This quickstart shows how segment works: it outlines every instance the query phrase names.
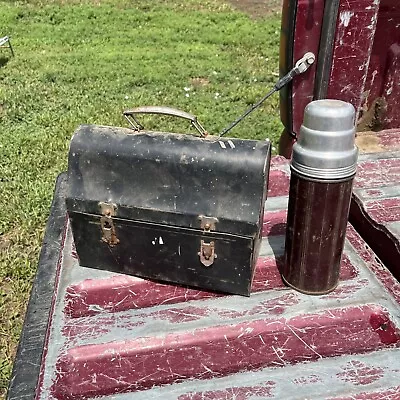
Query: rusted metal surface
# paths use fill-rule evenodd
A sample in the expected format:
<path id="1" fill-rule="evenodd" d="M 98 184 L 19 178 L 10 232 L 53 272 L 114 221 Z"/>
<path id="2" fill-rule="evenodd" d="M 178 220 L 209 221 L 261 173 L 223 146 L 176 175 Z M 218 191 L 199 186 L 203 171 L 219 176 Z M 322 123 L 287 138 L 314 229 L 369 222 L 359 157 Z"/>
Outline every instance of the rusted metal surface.
<path id="1" fill-rule="evenodd" d="M 303 56 L 306 52 L 311 52 L 317 55 L 319 46 L 324 8 L 324 0 L 318 0 L 310 2 L 283 0 L 282 12 L 281 46 L 280 61 L 280 70 L 281 76 L 285 75 L 293 66 L 297 60 Z M 298 134 L 303 118 L 304 107 L 313 100 L 316 66 L 314 63 L 305 74 L 294 78 L 293 82 L 281 90 L 280 103 L 281 118 L 285 128 L 285 134 L 281 137 L 282 142 L 280 147 L 283 155 L 285 148 L 291 148 L 293 144 L 293 138 Z"/>
<path id="2" fill-rule="evenodd" d="M 304 295 L 286 287 L 280 276 L 284 246 L 289 170 L 288 163 L 279 157 L 272 161 L 270 187 L 263 227 L 263 239 L 250 298 L 231 296 L 153 282 L 130 276 L 79 267 L 69 227 L 63 245 L 58 272 L 57 295 L 53 306 L 36 399 L 79 399 L 97 396 L 122 400 L 159 398 L 187 400 L 195 399 L 306 398 L 377 398 L 378 394 L 399 395 L 400 367 L 400 285 L 379 261 L 374 254 L 352 227 L 348 227 L 339 285 L 332 293 L 317 297 Z"/>
<path id="3" fill-rule="evenodd" d="M 114 217 L 116 208 L 117 208 L 115 204 L 109 204 L 101 202 L 99 204 L 100 212 L 102 216 L 100 219 L 100 224 L 103 236 L 101 240 L 107 244 L 112 247 L 119 243 L 119 239 L 117 238 L 115 228 L 112 217 Z"/>
<path id="4" fill-rule="evenodd" d="M 288 2 L 284 2 L 283 15 L 290 17 L 289 22 L 282 18 L 281 64 L 287 68 L 289 55 L 295 56 L 298 51 L 313 51 L 317 56 L 318 62 L 308 74 L 295 80 L 291 89 L 281 92 L 281 114 L 285 129 L 280 141 L 280 154 L 290 157 L 293 141 L 288 133 L 297 133 L 303 119 L 304 107 L 314 98 L 328 98 L 339 99 L 352 103 L 357 111 L 359 125 L 358 131 L 375 131 L 400 128 L 400 115 L 398 111 L 400 103 L 400 8 L 398 0 L 340 0 L 335 29 L 329 35 L 325 34 L 324 18 L 321 11 L 324 7 L 323 2 L 334 9 L 335 0 L 322 2 L 298 2 L 297 11 L 287 14 Z M 314 21 L 312 30 L 304 32 L 306 18 Z M 315 80 L 315 68 L 319 77 Z M 334 38 L 333 45 L 331 39 L 332 34 Z M 332 16 L 333 12 L 326 15 Z"/>
<path id="5" fill-rule="evenodd" d="M 381 129 L 399 128 L 400 124 L 400 117 L 398 111 L 400 103 L 400 26 L 400 9 L 398 0 L 380 0 L 373 46 L 371 52 L 367 77 L 362 99 L 361 110 L 363 114 L 368 113 L 373 108 L 377 101 L 386 105 L 382 110 L 381 121 L 382 125 Z"/>
<path id="6" fill-rule="evenodd" d="M 369 64 L 375 33 L 379 10 L 379 0 L 358 0 L 356 1 L 341 1 L 337 23 L 332 65 L 329 85 L 327 93 L 327 98 L 335 98 L 352 103 L 358 111 L 361 106 L 367 78 Z"/>
<path id="7" fill-rule="evenodd" d="M 361 153 L 370 153 L 387 152 L 400 151 L 400 129 L 393 129 L 391 130 L 385 130 L 378 133 L 374 132 L 366 132 L 358 133 L 356 139 L 356 143 Z"/>
<path id="8" fill-rule="evenodd" d="M 361 135 L 358 140 L 368 152 L 360 157 L 358 169 L 354 187 L 354 199 L 350 213 L 351 220 L 357 229 L 399 281 L 400 279 L 400 266 L 399 262 L 400 252 L 400 130 L 393 130 L 376 134 L 371 142 L 369 134 Z M 375 152 L 379 151 L 386 150 L 386 152 Z"/>
<path id="9" fill-rule="evenodd" d="M 302 56 L 306 52 L 312 52 L 317 55 L 319 50 L 319 42 L 321 33 L 324 4 L 324 0 L 317 0 L 310 2 L 299 1 L 296 13 L 296 32 L 294 40 L 293 55 L 293 62 Z M 304 108 L 309 102 L 313 100 L 316 68 L 316 64 L 313 64 L 308 72 L 302 76 L 295 78 L 293 82 L 292 95 L 292 103 L 294 112 L 293 119 L 292 132 L 299 133 L 300 128 L 303 118 Z"/>

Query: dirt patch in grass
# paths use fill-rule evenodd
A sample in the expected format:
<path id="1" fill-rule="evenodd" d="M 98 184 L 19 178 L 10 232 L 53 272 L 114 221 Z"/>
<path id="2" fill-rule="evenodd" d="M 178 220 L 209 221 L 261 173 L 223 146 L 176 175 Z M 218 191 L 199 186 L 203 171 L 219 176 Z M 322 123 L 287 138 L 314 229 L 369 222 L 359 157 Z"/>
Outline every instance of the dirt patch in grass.
<path id="1" fill-rule="evenodd" d="M 0 251 L 4 251 L 8 249 L 11 245 L 11 240 L 5 235 L 0 235 Z"/>
<path id="2" fill-rule="evenodd" d="M 200 77 L 195 77 L 197 78 L 192 78 L 191 81 L 190 81 L 193 86 L 193 87 L 197 88 L 206 86 L 210 84 L 210 82 L 208 78 Z"/>
<path id="3" fill-rule="evenodd" d="M 228 2 L 238 9 L 249 14 L 252 18 L 258 18 L 273 14 L 281 11 L 282 5 L 282 0 L 228 0 Z"/>

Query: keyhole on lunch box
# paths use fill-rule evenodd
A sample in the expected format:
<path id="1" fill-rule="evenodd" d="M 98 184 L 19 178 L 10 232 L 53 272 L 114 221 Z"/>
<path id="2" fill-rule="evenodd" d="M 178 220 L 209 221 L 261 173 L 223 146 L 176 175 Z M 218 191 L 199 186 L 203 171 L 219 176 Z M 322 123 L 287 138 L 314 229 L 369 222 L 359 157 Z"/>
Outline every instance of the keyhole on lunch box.
<path id="1" fill-rule="evenodd" d="M 108 216 L 103 216 L 101 219 L 100 223 L 101 223 L 102 236 L 101 240 L 111 246 L 115 246 L 119 243 L 119 239 L 117 238 L 114 225 L 112 219 Z"/>

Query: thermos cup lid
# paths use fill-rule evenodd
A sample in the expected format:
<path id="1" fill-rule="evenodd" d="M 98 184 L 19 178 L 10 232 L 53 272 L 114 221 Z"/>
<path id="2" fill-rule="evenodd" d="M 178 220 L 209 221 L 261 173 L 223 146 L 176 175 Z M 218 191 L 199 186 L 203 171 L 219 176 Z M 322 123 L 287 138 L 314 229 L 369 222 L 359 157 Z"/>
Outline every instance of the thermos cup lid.
<path id="1" fill-rule="evenodd" d="M 310 178 L 328 180 L 340 180 L 352 177 L 355 173 L 357 164 L 358 150 L 355 144 L 355 109 L 351 104 L 340 100 L 323 99 L 314 101 L 308 104 L 305 109 L 303 124 L 300 129 L 299 141 L 294 145 L 291 166 L 293 170 Z"/>

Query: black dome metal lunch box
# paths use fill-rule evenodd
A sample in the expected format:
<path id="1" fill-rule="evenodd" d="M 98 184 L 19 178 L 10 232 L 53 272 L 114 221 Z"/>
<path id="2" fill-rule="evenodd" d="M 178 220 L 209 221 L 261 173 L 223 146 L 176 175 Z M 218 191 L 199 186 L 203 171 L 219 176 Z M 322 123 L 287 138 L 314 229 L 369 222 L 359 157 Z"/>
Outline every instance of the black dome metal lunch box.
<path id="1" fill-rule="evenodd" d="M 270 155 L 270 142 L 206 136 L 205 132 L 195 117 L 182 111 L 163 107 L 141 107 L 124 113 L 139 130 L 104 126 L 83 125 L 78 128 L 71 140 L 68 165 L 68 193 L 66 202 L 77 254 L 81 265 L 212 290 L 244 295 L 250 295 L 251 284 L 261 238 L 264 205 L 266 200 Z M 189 119 L 200 132 L 200 137 L 194 135 L 145 131 L 135 118 L 138 113 L 160 113 Z"/>

